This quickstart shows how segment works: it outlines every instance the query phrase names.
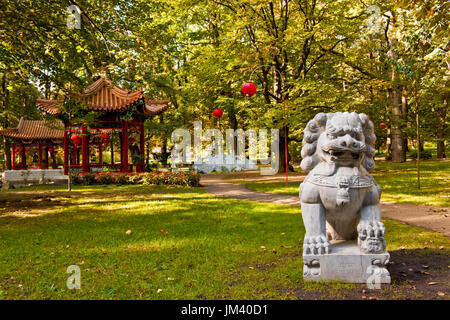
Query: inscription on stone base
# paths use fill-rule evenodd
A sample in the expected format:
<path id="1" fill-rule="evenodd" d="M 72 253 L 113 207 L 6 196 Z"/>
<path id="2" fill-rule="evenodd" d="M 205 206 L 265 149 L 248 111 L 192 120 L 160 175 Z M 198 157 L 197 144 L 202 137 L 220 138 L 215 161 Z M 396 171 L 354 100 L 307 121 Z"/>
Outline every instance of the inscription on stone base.
<path id="1" fill-rule="evenodd" d="M 386 252 L 377 254 L 363 253 L 355 241 L 335 241 L 330 247 L 330 253 L 322 255 L 303 255 L 303 279 L 306 281 L 326 281 L 333 280 L 354 283 L 370 283 L 374 285 L 391 283 L 391 278 L 386 266 L 389 261 L 389 253 Z"/>

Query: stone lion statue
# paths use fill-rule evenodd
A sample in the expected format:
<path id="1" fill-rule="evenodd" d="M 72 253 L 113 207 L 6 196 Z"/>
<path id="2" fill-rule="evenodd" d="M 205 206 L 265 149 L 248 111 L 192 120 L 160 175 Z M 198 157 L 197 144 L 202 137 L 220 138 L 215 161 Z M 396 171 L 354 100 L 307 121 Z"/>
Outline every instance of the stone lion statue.
<path id="1" fill-rule="evenodd" d="M 381 189 L 369 173 L 374 167 L 374 158 L 375 153 L 374 144 L 376 137 L 373 130 L 373 124 L 369 119 L 367 115 L 362 113 L 338 112 L 334 113 L 318 113 L 313 120 L 309 121 L 304 131 L 301 168 L 309 174 L 301 185 L 299 194 L 306 233 L 303 246 L 303 255 L 316 255 L 329 254 L 330 240 L 358 240 L 358 244 L 361 250 L 366 253 L 380 253 L 385 251 L 385 243 L 384 236 L 385 228 L 381 220 L 379 204 Z"/>

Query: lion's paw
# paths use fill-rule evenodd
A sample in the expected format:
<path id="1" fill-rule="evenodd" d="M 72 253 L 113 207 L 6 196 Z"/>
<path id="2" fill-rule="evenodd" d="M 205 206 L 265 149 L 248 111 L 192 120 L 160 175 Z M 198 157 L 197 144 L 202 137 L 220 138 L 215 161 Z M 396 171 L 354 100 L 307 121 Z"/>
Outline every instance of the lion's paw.
<path id="1" fill-rule="evenodd" d="M 384 240 L 385 227 L 383 223 L 379 221 L 360 221 L 357 228 L 358 234 L 358 243 L 362 251 L 369 253 L 379 253 L 385 251 L 385 238 Z"/>
<path id="2" fill-rule="evenodd" d="M 326 237 L 327 236 L 322 235 L 320 236 L 306 236 L 304 240 L 303 249 L 303 254 L 306 255 L 317 255 L 328 254 L 329 252 L 329 248 L 330 244 Z"/>
<path id="3" fill-rule="evenodd" d="M 365 239 L 369 237 L 383 237 L 385 232 L 385 227 L 383 223 L 379 221 L 360 221 L 357 228 L 358 232 L 359 238 L 364 240 Z"/>

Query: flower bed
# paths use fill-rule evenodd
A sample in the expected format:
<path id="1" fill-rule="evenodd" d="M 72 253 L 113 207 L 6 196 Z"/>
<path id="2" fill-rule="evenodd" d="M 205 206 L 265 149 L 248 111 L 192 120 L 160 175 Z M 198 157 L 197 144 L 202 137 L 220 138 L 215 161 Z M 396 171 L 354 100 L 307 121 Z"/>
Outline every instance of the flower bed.
<path id="1" fill-rule="evenodd" d="M 200 176 L 198 173 L 191 171 L 185 172 L 165 172 L 159 173 L 155 172 L 141 173 L 126 173 L 110 172 L 88 173 L 72 173 L 72 183 L 75 185 L 102 185 L 115 184 L 119 185 L 132 184 L 155 185 L 171 185 L 190 186 L 192 187 L 199 186 Z"/>

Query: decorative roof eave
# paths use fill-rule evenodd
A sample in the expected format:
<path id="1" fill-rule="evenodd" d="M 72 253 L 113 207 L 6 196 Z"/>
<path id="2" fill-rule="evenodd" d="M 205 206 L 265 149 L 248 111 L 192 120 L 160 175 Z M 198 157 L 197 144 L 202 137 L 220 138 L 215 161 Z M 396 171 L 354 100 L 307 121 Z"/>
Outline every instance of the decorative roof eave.
<path id="1" fill-rule="evenodd" d="M 148 115 L 155 115 L 159 114 L 164 111 L 169 107 L 169 100 L 153 100 L 147 101 L 146 99 L 144 109 L 144 113 Z"/>
<path id="2" fill-rule="evenodd" d="M 0 130 L 0 135 L 3 136 L 8 137 L 12 137 L 18 134 L 16 133 L 18 132 L 17 128 L 7 128 L 9 129 L 4 129 Z"/>
<path id="3" fill-rule="evenodd" d="M 59 127 L 64 128 L 64 124 L 60 121 L 56 121 L 52 126 L 51 122 L 44 120 L 25 120 L 21 118 L 17 127 L 18 128 L 11 128 L 3 130 L 0 130 L 0 135 L 13 139 L 32 140 L 62 139 L 64 138 L 64 130 L 55 128 L 55 127 Z"/>
<path id="4" fill-rule="evenodd" d="M 60 113 L 60 109 L 57 107 L 62 105 L 62 101 L 43 99 L 37 99 L 36 103 L 36 107 L 42 111 L 52 115 L 56 115 Z"/>
<path id="5" fill-rule="evenodd" d="M 169 100 L 148 100 L 141 89 L 134 91 L 128 91 L 120 88 L 112 84 L 110 80 L 106 79 L 105 77 L 101 77 L 82 92 L 72 92 L 79 102 L 88 106 L 90 110 L 98 111 L 117 112 L 122 112 L 127 110 L 141 100 L 145 101 L 144 113 L 148 115 L 155 115 L 160 113 L 167 109 L 169 105 Z M 59 107 L 62 106 L 63 100 L 52 100 L 38 99 L 36 103 L 37 108 L 49 114 L 56 115 L 60 113 Z"/>

